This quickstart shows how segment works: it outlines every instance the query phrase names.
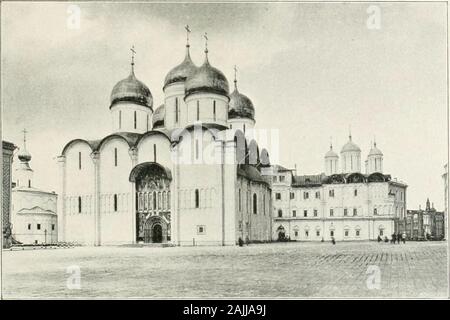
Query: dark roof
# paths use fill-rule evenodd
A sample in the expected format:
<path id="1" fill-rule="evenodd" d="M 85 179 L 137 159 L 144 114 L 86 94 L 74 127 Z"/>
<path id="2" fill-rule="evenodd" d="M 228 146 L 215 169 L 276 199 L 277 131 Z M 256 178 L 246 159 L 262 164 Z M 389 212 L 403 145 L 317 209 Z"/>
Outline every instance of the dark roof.
<path id="1" fill-rule="evenodd" d="M 305 187 L 312 186 L 319 186 L 323 184 L 326 177 L 324 173 L 320 174 L 314 175 L 309 175 L 293 176 L 292 186 L 307 186 Z"/>
<path id="2" fill-rule="evenodd" d="M 254 182 L 257 182 L 266 184 L 270 186 L 270 184 L 268 180 L 269 179 L 264 176 L 262 176 L 260 172 L 252 165 L 244 164 L 242 164 L 237 166 L 237 175 L 248 179 Z"/>
<path id="3" fill-rule="evenodd" d="M 16 147 L 13 143 L 6 141 L 2 140 L 2 149 L 4 149 L 12 151 L 16 149 Z"/>

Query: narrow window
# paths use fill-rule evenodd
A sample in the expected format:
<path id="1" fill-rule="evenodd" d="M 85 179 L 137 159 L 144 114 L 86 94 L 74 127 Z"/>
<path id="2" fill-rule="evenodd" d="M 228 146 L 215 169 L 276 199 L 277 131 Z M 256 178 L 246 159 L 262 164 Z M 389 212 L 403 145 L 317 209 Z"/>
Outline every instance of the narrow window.
<path id="1" fill-rule="evenodd" d="M 266 197 L 265 199 L 265 194 L 263 194 L 263 215 L 266 215 L 266 199 L 265 201 Z"/>
<path id="2" fill-rule="evenodd" d="M 332 209 L 330 209 L 330 216 L 333 217 L 334 215 L 334 210 Z"/>
<path id="3" fill-rule="evenodd" d="M 241 189 L 239 189 L 238 192 L 238 204 L 239 212 L 241 212 Z"/>
<path id="4" fill-rule="evenodd" d="M 278 217 L 280 217 L 281 219 L 282 215 L 282 211 L 280 208 L 278 211 Z"/>
<path id="5" fill-rule="evenodd" d="M 374 215 L 377 215 L 377 208 L 374 208 Z"/>
<path id="6" fill-rule="evenodd" d="M 197 234 L 201 235 L 204 234 L 205 234 L 206 230 L 205 232 L 205 226 L 197 226 Z"/>
<path id="7" fill-rule="evenodd" d="M 146 122 L 146 126 L 148 132 L 149 130 L 149 116 L 147 113 Z"/>
<path id="8" fill-rule="evenodd" d="M 78 164 L 79 170 L 81 170 L 81 152 L 79 152 L 79 157 L 78 161 L 79 159 Z"/>
<path id="9" fill-rule="evenodd" d="M 213 118 L 215 122 L 216 120 L 216 102 L 214 99 L 213 104 Z"/>
<path id="10" fill-rule="evenodd" d="M 115 148 L 114 151 L 114 164 L 116 168 L 118 164 L 118 159 L 117 148 Z"/>
<path id="11" fill-rule="evenodd" d="M 153 147 L 153 152 L 154 162 L 157 162 L 157 155 L 156 148 L 156 144 L 154 144 Z"/>
<path id="12" fill-rule="evenodd" d="M 80 195 L 78 198 L 78 213 L 81 213 L 82 209 L 82 201 Z"/>
<path id="13" fill-rule="evenodd" d="M 28 224 L 28 230 L 31 230 L 31 224 Z"/>
<path id="14" fill-rule="evenodd" d="M 347 230 L 345 230 L 345 236 L 348 237 L 349 231 Z"/>
<path id="15" fill-rule="evenodd" d="M 292 215 L 294 217 L 296 217 L 296 210 L 293 210 Z"/>
<path id="16" fill-rule="evenodd" d="M 199 191 L 197 188 L 195 191 L 195 208 L 199 208 Z"/>
<path id="17" fill-rule="evenodd" d="M 333 237 L 334 236 L 334 232 L 332 229 L 330 232 L 330 236 Z"/>
<path id="18" fill-rule="evenodd" d="M 197 121 L 199 121 L 200 113 L 200 108 L 199 101 L 197 101 Z"/>
<path id="19" fill-rule="evenodd" d="M 281 193 L 276 193 L 276 200 L 281 200 Z"/>
<path id="20" fill-rule="evenodd" d="M 307 210 L 304 210 L 304 217 L 307 217 L 308 213 L 307 215 Z"/>
<path id="21" fill-rule="evenodd" d="M 37 230 L 40 230 L 41 228 L 41 224 L 37 224 Z"/>
<path id="22" fill-rule="evenodd" d="M 243 128 L 244 134 L 246 131 L 246 126 L 247 125 L 243 124 Z"/>
<path id="23" fill-rule="evenodd" d="M 122 115 L 122 111 L 119 111 L 119 129 L 121 129 Z"/>
<path id="24" fill-rule="evenodd" d="M 348 211 L 347 208 L 344 208 L 344 216 L 347 216 Z"/>
<path id="25" fill-rule="evenodd" d="M 178 97 L 176 97 L 175 100 L 175 123 L 178 123 L 179 119 L 179 110 L 178 101 Z"/>
<path id="26" fill-rule="evenodd" d="M 255 192 L 253 195 L 253 214 L 257 214 L 257 196 Z"/>
<path id="27" fill-rule="evenodd" d="M 297 237 L 298 237 L 298 231 L 294 231 L 294 236 Z"/>
<path id="28" fill-rule="evenodd" d="M 294 199 L 295 197 L 295 193 L 291 192 L 290 195 L 290 199 Z"/>
<path id="29" fill-rule="evenodd" d="M 118 201 L 117 194 L 114 194 L 114 211 L 117 212 L 118 208 Z"/>
<path id="30" fill-rule="evenodd" d="M 356 230 L 356 236 L 360 236 L 360 230 Z"/>
<path id="31" fill-rule="evenodd" d="M 357 196 L 357 189 L 355 189 L 354 192 L 354 196 Z"/>
<path id="32" fill-rule="evenodd" d="M 307 229 L 305 232 L 305 236 L 308 237 L 309 237 L 309 232 Z M 298 234 L 297 230 L 296 233 Z"/>
<path id="33" fill-rule="evenodd" d="M 138 112 L 134 111 L 134 129 L 138 128 L 137 127 L 137 113 Z"/>
<path id="34" fill-rule="evenodd" d="M 356 216 L 357 214 L 357 210 L 355 207 L 353 210 L 353 216 Z"/>
<path id="35" fill-rule="evenodd" d="M 153 210 L 156 210 L 157 208 L 156 200 L 157 201 L 156 195 L 156 191 L 154 191 L 153 194 Z"/>
<path id="36" fill-rule="evenodd" d="M 28 180 L 28 187 L 31 188 L 31 180 Z"/>
<path id="37" fill-rule="evenodd" d="M 320 236 L 320 231 L 318 229 L 316 232 L 316 236 Z"/>
<path id="38" fill-rule="evenodd" d="M 232 129 L 232 124 L 230 124 L 230 129 Z"/>
<path id="39" fill-rule="evenodd" d="M 317 209 L 314 209 L 313 213 L 314 211 L 314 217 L 317 217 L 318 213 Z"/>
<path id="40" fill-rule="evenodd" d="M 196 159 L 199 159 L 199 148 L 198 139 L 196 139 L 195 142 L 195 155 Z"/>
<path id="41" fill-rule="evenodd" d="M 51 226 L 53 232 L 55 229 L 55 224 L 53 224 Z"/>

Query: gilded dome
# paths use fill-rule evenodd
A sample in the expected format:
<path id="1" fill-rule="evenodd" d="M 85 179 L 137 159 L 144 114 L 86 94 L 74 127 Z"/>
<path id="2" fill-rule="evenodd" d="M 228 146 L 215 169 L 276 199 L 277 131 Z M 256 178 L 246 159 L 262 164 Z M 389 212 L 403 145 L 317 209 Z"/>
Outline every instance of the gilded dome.
<path id="1" fill-rule="evenodd" d="M 25 147 L 22 150 L 22 147 L 18 153 L 18 159 L 23 162 L 28 162 L 30 161 L 32 157 L 30 153 L 27 151 Z"/>
<path id="2" fill-rule="evenodd" d="M 180 82 L 184 81 L 190 76 L 195 73 L 197 67 L 192 61 L 189 52 L 189 45 L 187 45 L 186 48 L 186 55 L 184 61 L 180 64 L 169 71 L 165 78 L 163 90 L 167 85 L 177 82 L 181 81 Z"/>
<path id="3" fill-rule="evenodd" d="M 196 69 L 195 73 L 188 77 L 186 81 L 186 96 L 198 92 L 207 92 L 219 94 L 228 96 L 229 92 L 229 85 L 227 80 L 225 76 L 221 71 L 216 68 L 211 66 L 209 63 L 207 56 L 206 57 L 204 64 L 200 67 Z"/>
<path id="4" fill-rule="evenodd" d="M 383 154 L 380 149 L 379 150 L 376 146 L 376 144 L 375 142 L 369 153 L 369 156 L 383 156 Z"/>
<path id="5" fill-rule="evenodd" d="M 358 145 L 355 144 L 352 140 L 351 134 L 349 137 L 349 141 L 342 147 L 341 153 L 346 152 L 361 152 L 361 150 Z"/>
<path id="6" fill-rule="evenodd" d="M 333 150 L 332 146 L 330 146 L 330 150 L 325 154 L 325 158 L 338 158 L 338 156 Z"/>
<path id="7" fill-rule="evenodd" d="M 238 91 L 235 79 L 235 90 L 230 94 L 229 111 L 228 113 L 229 119 L 238 118 L 248 118 L 254 120 L 255 112 L 253 104 L 251 100 L 246 96 Z"/>
<path id="8" fill-rule="evenodd" d="M 142 82 L 138 80 L 135 76 L 133 67 L 130 75 L 126 78 L 118 82 L 114 87 L 111 94 L 111 106 L 118 102 L 124 101 L 125 102 L 130 102 L 142 105 L 147 107 L 152 108 L 153 102 L 153 98 L 151 93 L 148 87 Z"/>
<path id="9" fill-rule="evenodd" d="M 152 126 L 153 128 L 160 127 L 164 126 L 165 108 L 165 106 L 164 105 L 160 105 L 155 111 L 153 114 L 152 121 Z"/>

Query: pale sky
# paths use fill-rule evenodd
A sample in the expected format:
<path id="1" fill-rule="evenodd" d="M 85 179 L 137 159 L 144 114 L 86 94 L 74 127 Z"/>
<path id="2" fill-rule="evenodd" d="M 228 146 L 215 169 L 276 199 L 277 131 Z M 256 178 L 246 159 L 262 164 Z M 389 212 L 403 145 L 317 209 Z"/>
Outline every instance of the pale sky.
<path id="1" fill-rule="evenodd" d="M 2 103 L 3 139 L 22 145 L 22 129 L 28 129 L 28 149 L 33 157 L 31 165 L 35 172 L 35 186 L 56 191 L 58 181 L 56 157 L 68 141 L 75 138 L 98 139 L 111 133 L 109 97 L 114 84 L 129 75 L 130 48 L 134 43 L 136 50 L 136 76 L 150 88 L 156 107 L 163 102 L 162 81 L 169 70 L 183 60 L 185 46 L 184 25 L 189 24 L 191 28 L 191 55 L 197 66 L 203 62 L 203 32 L 209 33 L 209 62 L 224 72 L 232 88 L 234 64 L 238 66 L 239 90 L 251 98 L 256 108 L 256 125 L 259 129 L 280 129 L 280 164 L 292 168 L 297 164 L 298 174 L 317 174 L 324 171 L 323 155 L 328 151 L 331 136 L 337 153 L 347 140 L 350 125 L 354 142 L 362 148 L 362 168 L 375 135 L 378 146 L 384 154 L 384 172 L 408 184 L 408 209 L 423 207 L 428 196 L 438 210 L 443 210 L 444 189 L 441 175 L 447 159 L 446 3 L 381 3 L 381 29 L 367 29 L 368 3 L 324 4 L 303 3 L 241 4 L 148 4 L 80 3 L 81 15 L 80 29 L 69 29 L 67 25 L 69 3 L 2 3 Z"/>

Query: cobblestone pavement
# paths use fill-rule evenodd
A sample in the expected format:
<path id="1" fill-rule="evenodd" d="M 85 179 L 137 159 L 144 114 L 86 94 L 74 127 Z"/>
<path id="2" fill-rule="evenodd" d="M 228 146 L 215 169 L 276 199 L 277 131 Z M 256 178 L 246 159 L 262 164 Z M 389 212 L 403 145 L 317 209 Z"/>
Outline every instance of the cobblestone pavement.
<path id="1" fill-rule="evenodd" d="M 253 245 L 242 247 L 174 247 L 170 248 L 84 247 L 68 249 L 46 249 L 26 251 L 3 251 L 3 298 L 39 297 L 43 298 L 58 297 L 154 297 L 234 297 L 238 298 L 273 297 L 305 298 L 310 297 L 447 297 L 447 244 L 442 242 L 411 242 L 404 244 L 393 244 L 368 242 L 332 243 L 280 243 Z M 73 265 L 81 267 L 81 289 L 69 290 L 66 285 L 69 275 L 66 268 Z"/>

